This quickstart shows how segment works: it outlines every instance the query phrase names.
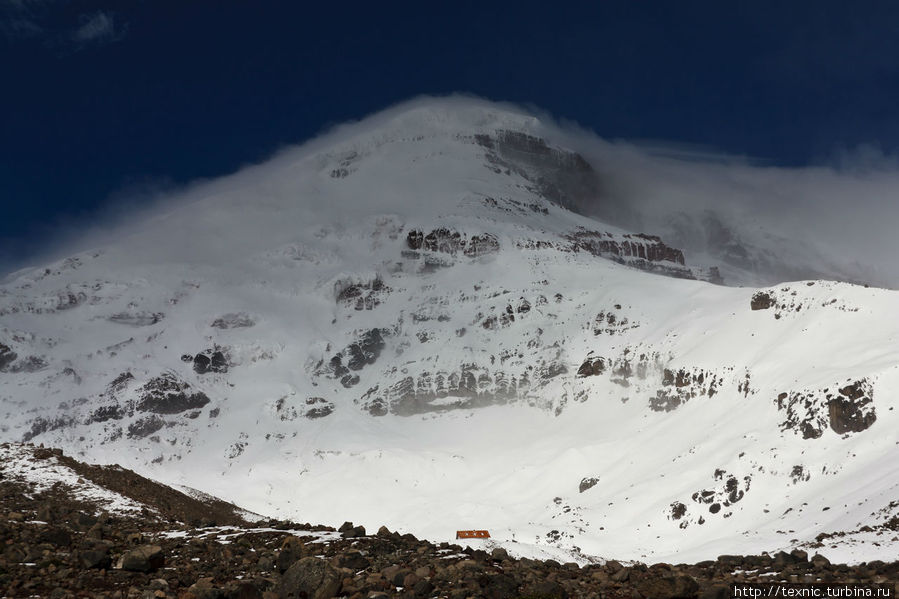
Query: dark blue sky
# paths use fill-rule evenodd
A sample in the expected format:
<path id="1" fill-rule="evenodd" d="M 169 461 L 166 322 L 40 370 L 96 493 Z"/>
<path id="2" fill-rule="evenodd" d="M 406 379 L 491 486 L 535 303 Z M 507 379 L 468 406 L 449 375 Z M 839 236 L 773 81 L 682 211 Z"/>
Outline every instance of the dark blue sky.
<path id="1" fill-rule="evenodd" d="M 339 122 L 359 117 L 415 95 L 466 92 L 493 99 L 535 104 L 558 117 L 573 120 L 605 137 L 680 141 L 783 165 L 818 164 L 865 143 L 892 155 L 899 146 L 899 2 L 720 2 L 623 1 L 617 2 L 395 2 L 145 1 L 0 0 L 0 199 L 0 263 L 21 260 L 49 239 L 58 223 L 89 222 L 100 206 L 145 191 L 230 172 L 245 163 L 259 161 L 283 145 L 302 141 Z"/>

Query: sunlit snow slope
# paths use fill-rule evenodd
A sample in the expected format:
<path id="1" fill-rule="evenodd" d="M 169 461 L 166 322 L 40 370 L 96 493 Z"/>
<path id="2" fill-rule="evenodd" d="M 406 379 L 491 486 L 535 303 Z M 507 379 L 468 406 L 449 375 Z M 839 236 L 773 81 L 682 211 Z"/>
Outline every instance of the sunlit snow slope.
<path id="1" fill-rule="evenodd" d="M 845 537 L 822 537 L 817 551 L 847 561 L 895 556 L 899 490 L 897 418 L 899 302 L 896 292 L 823 281 L 802 281 L 759 290 L 714 285 L 716 272 L 692 268 L 684 254 L 655 236 L 615 228 L 578 214 L 587 201 L 602 201 L 603 184 L 592 165 L 554 140 L 538 119 L 514 110 L 477 101 L 433 100 L 396 108 L 229 177 L 194 187 L 125 227 L 100 246 L 53 264 L 16 273 L 0 291 L 0 439 L 44 443 L 98 462 L 117 462 L 162 480 L 208 491 L 256 512 L 311 522 L 381 524 L 439 541 L 460 529 L 483 528 L 522 553 L 537 548 L 618 559 L 689 560 L 814 543 L 820 533 L 851 532 Z"/>

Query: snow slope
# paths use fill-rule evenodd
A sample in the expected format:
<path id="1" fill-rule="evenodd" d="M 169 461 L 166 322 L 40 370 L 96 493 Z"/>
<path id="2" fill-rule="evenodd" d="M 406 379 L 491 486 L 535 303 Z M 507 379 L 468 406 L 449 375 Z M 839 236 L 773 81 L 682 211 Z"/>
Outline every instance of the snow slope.
<path id="1" fill-rule="evenodd" d="M 888 524 L 899 512 L 895 399 L 899 383 L 899 296 L 892 291 L 824 281 L 791 282 L 760 290 L 712 285 L 716 273 L 693 267 L 681 251 L 650 235 L 619 229 L 576 212 L 603 195 L 602 179 L 584 158 L 554 141 L 536 117 L 485 102 L 449 100 L 413 104 L 386 112 L 227 178 L 196 186 L 135 222 L 121 226 L 104 244 L 56 263 L 16 273 L 0 291 L 0 439 L 45 442 L 93 461 L 118 463 L 169 483 L 190 485 L 263 514 L 334 525 L 348 519 L 374 529 L 383 524 L 440 542 L 459 529 L 487 528 L 496 540 L 528 556 L 539 550 L 605 558 L 684 561 L 815 543 L 818 534 L 872 527 L 872 532 L 831 538 L 815 550 L 854 562 L 894 553 L 897 544 Z"/>

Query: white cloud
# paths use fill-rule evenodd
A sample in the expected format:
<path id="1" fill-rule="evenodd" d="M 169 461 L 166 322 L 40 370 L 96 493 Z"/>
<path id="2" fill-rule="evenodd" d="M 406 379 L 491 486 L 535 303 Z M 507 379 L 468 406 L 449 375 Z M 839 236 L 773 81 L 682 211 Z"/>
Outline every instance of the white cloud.
<path id="1" fill-rule="evenodd" d="M 0 0 L 0 34 L 10 42 L 18 42 L 29 39 L 38 40 L 52 47 L 64 50 L 73 46 L 78 49 L 88 45 L 104 44 L 121 40 L 127 32 L 127 24 L 110 11 L 103 10 L 78 15 L 77 20 L 67 19 L 60 21 L 54 13 L 65 3 L 60 0 Z"/>
<path id="2" fill-rule="evenodd" d="M 73 41 L 83 43 L 113 41 L 121 35 L 122 29 L 117 27 L 114 16 L 105 12 L 100 11 L 92 15 L 82 17 L 83 23 L 72 34 Z"/>

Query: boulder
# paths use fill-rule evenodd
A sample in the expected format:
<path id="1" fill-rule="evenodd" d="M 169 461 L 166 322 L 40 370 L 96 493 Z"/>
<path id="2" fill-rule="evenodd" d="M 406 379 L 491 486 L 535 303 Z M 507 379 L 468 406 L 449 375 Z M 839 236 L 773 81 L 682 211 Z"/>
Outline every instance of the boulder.
<path id="1" fill-rule="evenodd" d="M 370 566 L 370 561 L 358 551 L 351 551 L 337 555 L 332 561 L 332 564 L 339 568 L 347 568 L 356 571 L 363 570 Z"/>
<path id="2" fill-rule="evenodd" d="M 147 572 L 152 572 L 163 566 L 165 560 L 163 555 L 162 548 L 156 545 L 142 545 L 129 551 L 122 556 L 121 565 L 121 569 L 130 571 Z"/>
<path id="3" fill-rule="evenodd" d="M 212 584 L 212 578 L 201 578 L 194 584 L 189 587 L 188 591 L 190 599 L 223 599 L 223 592 Z"/>
<path id="4" fill-rule="evenodd" d="M 84 569 L 108 569 L 111 565 L 111 560 L 108 551 L 90 549 L 81 551 L 78 556 L 78 562 Z"/>
<path id="5" fill-rule="evenodd" d="M 278 594 L 281 599 L 328 599 L 335 596 L 341 586 L 341 580 L 339 572 L 325 561 L 315 557 L 306 557 L 296 562 L 283 574 Z"/>
<path id="6" fill-rule="evenodd" d="M 277 568 L 279 573 L 283 573 L 293 564 L 304 556 L 304 543 L 302 539 L 298 537 L 293 536 L 285 538 L 282 543 L 280 551 L 277 556 Z"/>

